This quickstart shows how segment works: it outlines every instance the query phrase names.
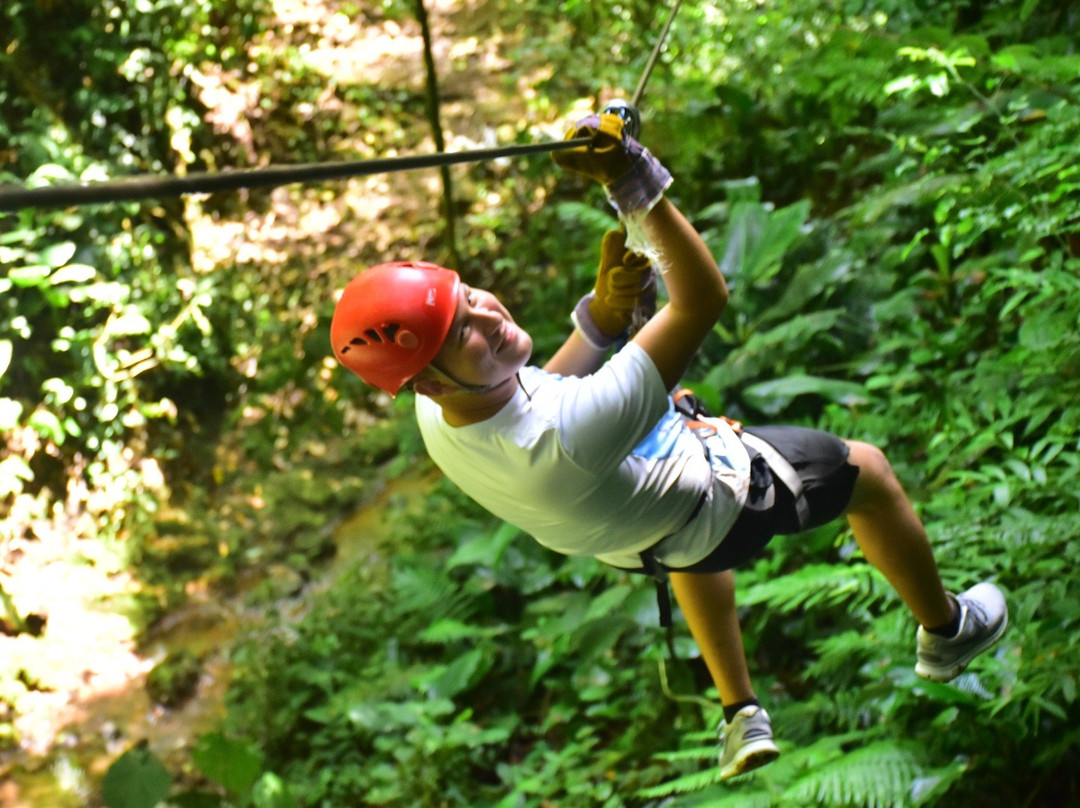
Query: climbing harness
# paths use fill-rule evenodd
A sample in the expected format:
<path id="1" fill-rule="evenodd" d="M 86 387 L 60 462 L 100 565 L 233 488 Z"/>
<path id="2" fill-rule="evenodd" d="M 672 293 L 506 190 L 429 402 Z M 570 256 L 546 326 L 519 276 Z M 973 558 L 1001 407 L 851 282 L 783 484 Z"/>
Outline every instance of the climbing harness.
<path id="1" fill-rule="evenodd" d="M 0 186 L 0 212 L 15 212 L 24 208 L 48 208 L 107 203 L 255 188 L 274 187 L 303 182 L 331 180 L 498 159 L 570 149 L 591 144 L 590 136 L 572 139 L 422 155 L 329 163 L 319 163 L 244 169 L 219 172 L 193 173 L 184 177 L 152 175 L 144 175 L 104 182 L 66 184 L 33 188 L 10 185 Z M 617 113 L 627 123 L 627 132 L 636 137 L 640 129 L 640 115 L 636 109 L 682 0 L 677 0 L 638 83 L 631 103 L 619 101 L 609 104 L 604 111 Z"/>
<path id="2" fill-rule="evenodd" d="M 808 523 L 810 515 L 809 504 L 806 498 L 803 483 L 793 466 L 770 444 L 761 438 L 743 430 L 738 434 L 743 444 L 752 449 L 762 456 L 772 472 L 786 486 L 793 496 L 800 530 Z"/>
<path id="3" fill-rule="evenodd" d="M 728 424 L 747 448 L 762 457 L 772 473 L 784 484 L 793 497 L 800 530 L 809 523 L 810 511 L 802 480 L 793 466 L 772 444 L 744 429 L 742 424 L 725 416 L 711 416 L 699 399 L 686 389 L 681 389 L 673 397 L 676 410 L 682 415 L 686 424 L 703 443 L 717 431 L 710 421 L 721 420 Z"/>
<path id="4" fill-rule="evenodd" d="M 727 423 L 750 452 L 760 455 L 773 475 L 781 481 L 793 497 L 799 530 L 809 524 L 810 512 L 803 482 L 790 462 L 770 443 L 744 429 L 741 423 L 725 416 L 712 416 L 701 401 L 689 390 L 684 388 L 677 391 L 672 397 L 675 410 L 682 417 L 684 424 L 700 441 L 706 458 L 711 458 L 708 441 L 717 434 L 718 422 Z M 670 635 L 672 627 L 673 610 L 669 588 L 669 570 L 656 559 L 650 548 L 639 554 L 643 568 L 635 571 L 651 577 L 655 584 L 660 625 L 668 631 L 669 650 L 672 650 Z M 709 495 L 705 491 L 683 526 L 690 524 L 699 514 Z"/>

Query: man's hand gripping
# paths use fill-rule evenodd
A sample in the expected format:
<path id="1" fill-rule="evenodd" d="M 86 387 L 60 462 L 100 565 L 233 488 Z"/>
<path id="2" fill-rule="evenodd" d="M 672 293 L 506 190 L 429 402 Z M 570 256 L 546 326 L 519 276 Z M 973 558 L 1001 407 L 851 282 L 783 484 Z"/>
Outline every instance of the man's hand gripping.
<path id="1" fill-rule="evenodd" d="M 655 277 L 649 258 L 626 248 L 626 234 L 621 228 L 607 232 L 602 241 L 600 262 L 594 289 L 580 300 L 571 316 L 584 339 L 597 349 L 606 349 L 629 332 L 635 320 L 635 314 L 641 315 L 642 306 L 655 308 Z"/>
<path id="2" fill-rule="evenodd" d="M 593 138 L 593 143 L 553 153 L 553 159 L 559 166 L 592 179 L 603 185 L 612 203 L 623 217 L 647 213 L 658 201 L 672 181 L 671 174 L 648 150 L 624 131 L 625 121 L 614 112 L 588 116 L 577 122 L 567 133 L 567 139 L 589 136 Z"/>

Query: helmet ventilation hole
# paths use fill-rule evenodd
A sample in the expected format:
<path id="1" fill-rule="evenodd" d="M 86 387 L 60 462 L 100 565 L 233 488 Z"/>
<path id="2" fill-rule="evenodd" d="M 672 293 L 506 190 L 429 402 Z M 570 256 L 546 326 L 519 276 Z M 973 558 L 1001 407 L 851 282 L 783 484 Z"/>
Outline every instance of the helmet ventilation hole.
<path id="1" fill-rule="evenodd" d="M 407 349 L 415 349 L 420 346 L 420 341 L 416 334 L 410 330 L 402 327 L 401 323 L 388 323 L 378 328 L 370 328 L 365 330 L 362 336 L 354 336 L 349 343 L 340 350 L 340 354 L 346 354 L 352 346 L 366 346 L 372 344 L 379 344 L 390 342 Z"/>

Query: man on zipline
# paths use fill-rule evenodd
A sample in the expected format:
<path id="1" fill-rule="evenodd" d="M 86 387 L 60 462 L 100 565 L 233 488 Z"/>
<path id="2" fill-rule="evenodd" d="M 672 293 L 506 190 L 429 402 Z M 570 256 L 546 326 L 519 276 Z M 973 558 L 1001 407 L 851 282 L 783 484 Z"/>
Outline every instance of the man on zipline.
<path id="1" fill-rule="evenodd" d="M 450 479 L 485 508 L 561 554 L 590 555 L 619 568 L 665 572 L 721 698 L 724 714 L 721 778 L 736 776 L 776 758 L 770 722 L 750 683 L 736 609 L 733 568 L 757 555 L 774 535 L 800 532 L 845 515 L 865 559 L 883 573 L 918 621 L 916 674 L 946 682 L 997 641 L 1008 623 L 1002 592 L 984 582 L 955 597 L 944 590 L 924 528 L 880 449 L 801 427 L 744 428 L 700 412 L 690 398 L 676 402 L 671 393 L 728 300 L 725 279 L 701 237 L 664 194 L 672 177 L 654 156 L 624 133 L 620 117 L 607 113 L 579 121 L 570 137 L 592 136 L 592 145 L 558 152 L 557 164 L 601 182 L 634 240 L 643 237 L 663 276 L 669 300 L 609 359 L 609 347 L 628 329 L 649 263 L 626 248 L 620 231 L 605 236 L 596 286 L 574 309 L 575 330 L 543 369 L 528 365 L 533 343 L 495 296 L 462 283 L 456 272 L 422 262 L 388 263 L 361 273 L 342 291 L 330 333 L 336 359 L 369 383 L 394 396 L 406 384 L 414 390 L 420 430 L 430 456 Z"/>

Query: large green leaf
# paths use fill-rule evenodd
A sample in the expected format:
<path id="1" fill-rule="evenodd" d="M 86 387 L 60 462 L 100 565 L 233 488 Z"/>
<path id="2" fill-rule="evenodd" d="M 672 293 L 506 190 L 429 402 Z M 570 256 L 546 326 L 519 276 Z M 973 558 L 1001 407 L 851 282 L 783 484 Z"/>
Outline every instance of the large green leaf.
<path id="1" fill-rule="evenodd" d="M 85 283 L 93 279 L 96 275 L 97 271 L 94 267 L 84 264 L 72 263 L 64 266 L 53 272 L 50 278 L 50 284 L 57 285 L 63 283 Z"/>
<path id="2" fill-rule="evenodd" d="M 159 758 L 145 746 L 138 746 L 126 752 L 112 764 L 106 773 L 102 785 L 102 798 L 107 808 L 155 808 L 167 795 L 172 783 L 172 777 Z"/>
<path id="3" fill-rule="evenodd" d="M 1067 342 L 1076 343 L 1078 331 L 1078 312 L 1062 307 L 1048 305 L 1026 317 L 1019 331 L 1020 342 L 1027 349 L 1036 352 L 1051 350 Z"/>
<path id="4" fill-rule="evenodd" d="M 44 248 L 39 253 L 40 260 L 52 268 L 58 268 L 63 266 L 68 263 L 75 254 L 77 248 L 74 242 L 68 241 L 54 244 Z"/>
<path id="5" fill-rule="evenodd" d="M 769 307 L 758 318 L 759 322 L 769 323 L 784 320 L 803 312 L 815 298 L 841 282 L 851 273 L 855 265 L 855 258 L 845 251 L 841 250 L 830 253 L 821 260 L 804 264 L 797 269 L 791 279 L 785 283 L 779 299 L 775 304 Z"/>
<path id="6" fill-rule="evenodd" d="M 33 264 L 10 269 L 7 276 L 16 286 L 25 287 L 37 286 L 41 285 L 46 278 L 48 278 L 51 271 L 50 267 L 44 264 Z"/>
<path id="7" fill-rule="evenodd" d="M 16 493 L 22 490 L 24 482 L 28 482 L 34 479 L 34 472 L 24 458 L 18 455 L 10 455 L 0 461 L 0 497 L 5 497 L 12 493 Z"/>
<path id="8" fill-rule="evenodd" d="M 385 701 L 380 702 L 370 701 L 359 702 L 347 708 L 345 712 L 349 721 L 357 726 L 376 733 L 385 733 L 420 726 L 435 718 L 444 717 L 455 712 L 454 703 L 448 698 L 428 698 L 423 701 L 409 701 L 405 702 Z"/>
<path id="9" fill-rule="evenodd" d="M 23 411 L 23 407 L 22 403 L 14 399 L 4 397 L 0 399 L 0 430 L 7 430 L 15 428 L 19 424 L 19 419 Z"/>
<path id="10" fill-rule="evenodd" d="M 212 732 L 199 737 L 192 752 L 192 756 L 196 764 L 205 776 L 235 793 L 245 793 L 255 782 L 263 769 L 263 754 L 256 745 L 248 741 L 228 739 L 221 732 Z"/>
<path id="11" fill-rule="evenodd" d="M 63 444 L 66 436 L 63 424 L 53 412 L 43 409 L 39 409 L 30 414 L 29 425 L 40 435 L 59 445 Z"/>
<path id="12" fill-rule="evenodd" d="M 422 677 L 418 685 L 425 694 L 433 698 L 452 698 L 474 684 L 490 669 L 492 662 L 481 649 L 474 649 L 459 656 L 443 667 L 431 670 L 429 676 Z"/>
<path id="13" fill-rule="evenodd" d="M 772 211 L 760 203 L 742 202 L 733 205 L 726 238 L 719 264 L 726 277 L 736 278 L 737 283 L 759 283 L 769 280 L 776 272 L 785 253 L 798 236 L 809 212 L 809 202 L 802 201 L 777 211 Z"/>
<path id="14" fill-rule="evenodd" d="M 802 348 L 818 334 L 828 332 L 844 313 L 840 310 L 827 310 L 796 316 L 771 329 L 754 333 L 742 346 L 732 351 L 724 363 L 715 367 L 706 375 L 704 382 L 715 389 L 723 390 L 739 384 L 744 380 L 758 376 L 776 365 L 779 358 L 797 356 Z"/>
<path id="15" fill-rule="evenodd" d="M 465 565 L 481 564 L 489 567 L 493 567 L 508 545 L 521 534 L 520 530 L 507 523 L 501 523 L 496 530 L 489 532 L 475 532 L 463 538 L 456 547 L 454 552 L 446 562 L 447 569 Z"/>
<path id="16" fill-rule="evenodd" d="M 795 374 L 790 376 L 753 385 L 742 391 L 746 401 L 767 415 L 776 415 L 786 408 L 796 398 L 803 395 L 815 395 L 837 403 L 848 405 L 864 403 L 869 400 L 864 387 L 858 383 L 801 374 Z"/>

